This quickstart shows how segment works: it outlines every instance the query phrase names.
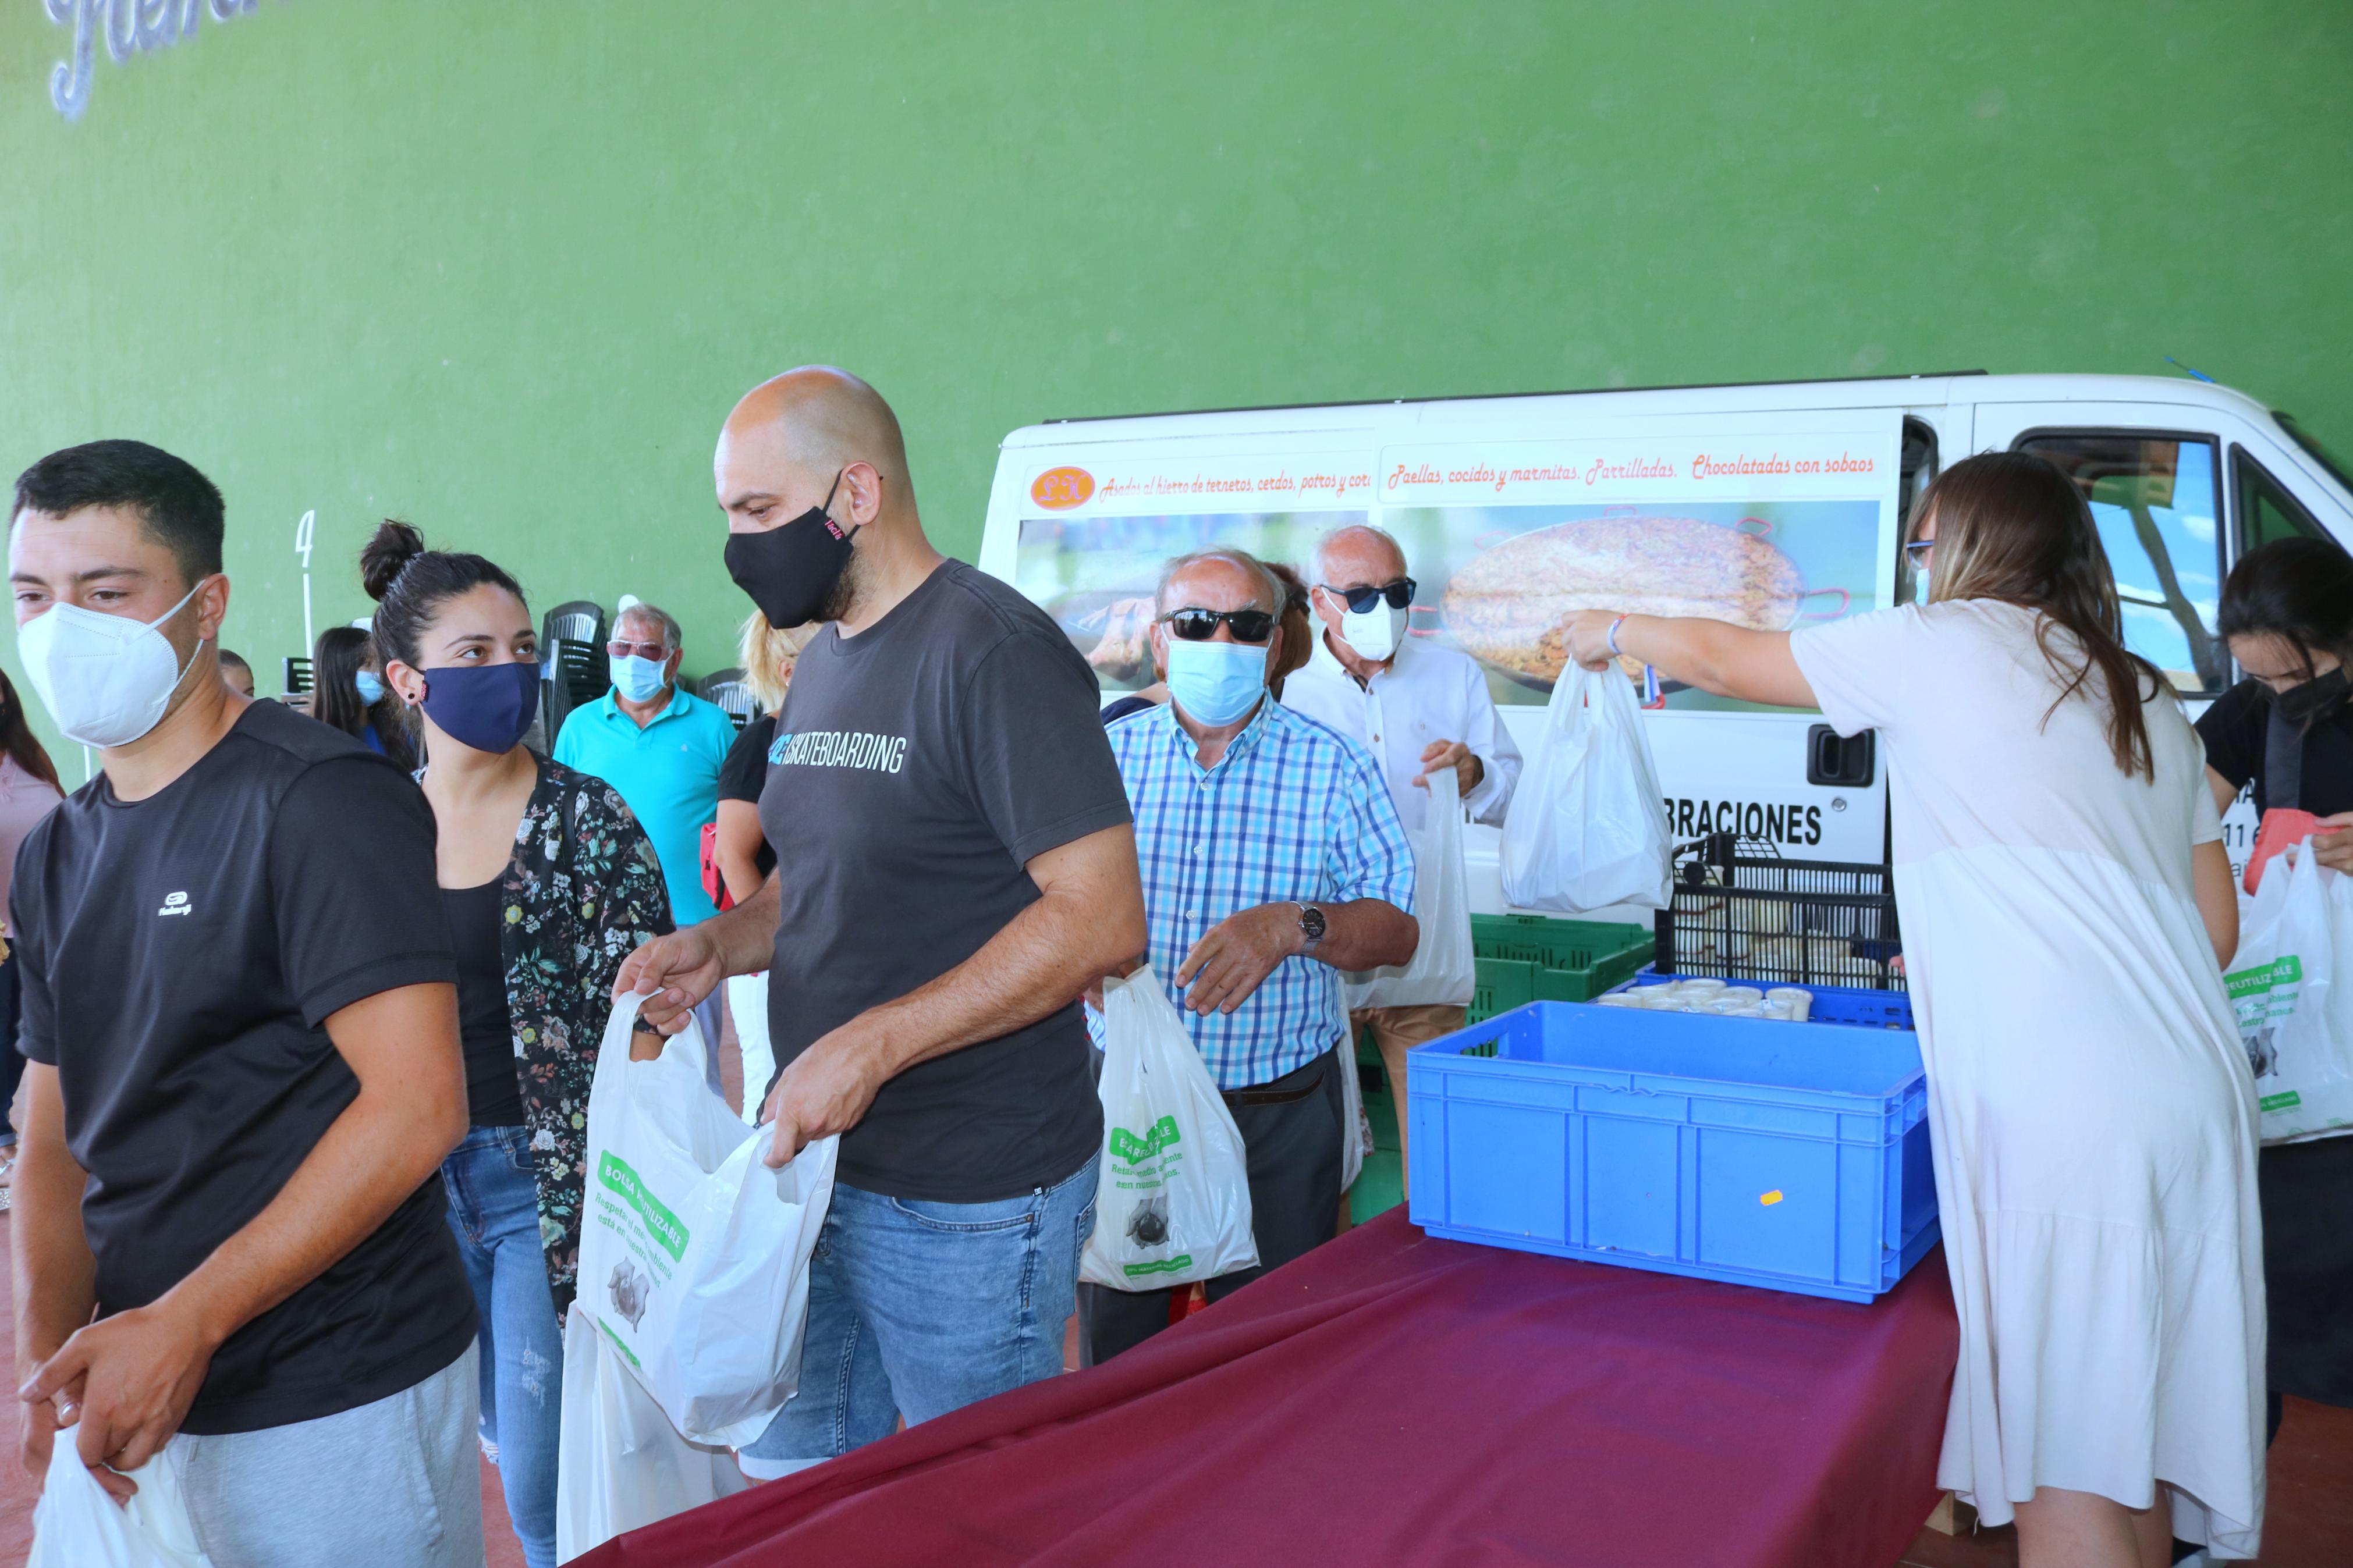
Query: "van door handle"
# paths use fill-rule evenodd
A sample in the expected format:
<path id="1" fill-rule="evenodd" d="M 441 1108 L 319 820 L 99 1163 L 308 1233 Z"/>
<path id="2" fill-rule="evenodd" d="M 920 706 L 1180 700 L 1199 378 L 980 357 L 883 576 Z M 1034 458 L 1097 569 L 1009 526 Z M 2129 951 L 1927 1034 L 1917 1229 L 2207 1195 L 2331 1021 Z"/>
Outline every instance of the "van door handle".
<path id="1" fill-rule="evenodd" d="M 1808 732 L 1806 781 L 1809 784 L 1835 787 L 1862 788 L 1873 784 L 1875 774 L 1875 731 L 1866 731 L 1853 737 L 1841 737 L 1827 722 L 1811 725 Z"/>

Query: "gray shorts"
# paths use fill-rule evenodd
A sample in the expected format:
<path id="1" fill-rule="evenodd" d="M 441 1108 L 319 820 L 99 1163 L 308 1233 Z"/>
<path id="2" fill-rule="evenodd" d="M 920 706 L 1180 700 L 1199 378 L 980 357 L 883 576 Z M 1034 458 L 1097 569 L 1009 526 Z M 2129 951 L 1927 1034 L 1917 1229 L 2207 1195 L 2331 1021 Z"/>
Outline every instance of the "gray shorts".
<path id="1" fill-rule="evenodd" d="M 367 1405 L 315 1420 L 235 1434 L 180 1436 L 166 1451 L 177 1466 L 198 1543 L 216 1568 L 319 1568 L 322 1564 L 368 1564 L 372 1568 L 481 1568 L 485 1559 L 477 1426 L 479 1350 L 472 1342 L 451 1365 L 401 1392 Z"/>

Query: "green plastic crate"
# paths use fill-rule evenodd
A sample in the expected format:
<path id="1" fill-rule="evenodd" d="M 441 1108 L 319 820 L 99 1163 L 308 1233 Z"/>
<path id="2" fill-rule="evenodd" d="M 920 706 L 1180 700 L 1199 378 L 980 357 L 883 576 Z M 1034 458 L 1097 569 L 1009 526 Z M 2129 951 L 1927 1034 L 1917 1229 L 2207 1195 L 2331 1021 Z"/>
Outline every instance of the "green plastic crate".
<path id="1" fill-rule="evenodd" d="M 1473 950 L 1476 956 L 1526 962 L 1548 968 L 1576 971 L 1620 954 L 1654 945 L 1655 939 L 1651 928 L 1633 924 L 1570 921 L 1537 915 L 1472 915 L 1472 920 Z"/>
<path id="2" fill-rule="evenodd" d="M 1588 1001 L 1626 980 L 1654 955 L 1655 937 L 1651 930 L 1631 924 L 1572 921 L 1525 915 L 1474 915 L 1472 919 L 1473 952 L 1479 962 L 1482 989 L 1491 963 L 1525 964 L 1530 973 L 1529 991 L 1521 1000 Z M 1520 1004 L 1507 1001 L 1494 1011 Z M 1473 1020 L 1493 1014 L 1479 1014 L 1474 1007 Z"/>
<path id="3" fill-rule="evenodd" d="M 1531 963 L 1481 957 L 1476 959 L 1476 983 L 1466 1022 L 1477 1023 L 1535 1000 L 1536 966 Z"/>

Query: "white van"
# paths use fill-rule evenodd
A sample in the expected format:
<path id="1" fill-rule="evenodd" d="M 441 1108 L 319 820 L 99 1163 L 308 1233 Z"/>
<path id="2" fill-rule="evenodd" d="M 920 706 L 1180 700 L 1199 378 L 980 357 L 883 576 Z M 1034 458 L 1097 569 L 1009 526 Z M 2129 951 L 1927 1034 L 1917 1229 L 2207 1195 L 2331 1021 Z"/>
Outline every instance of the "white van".
<path id="1" fill-rule="evenodd" d="M 1063 420 L 1017 429 L 1003 441 L 978 563 L 1051 612 L 1098 671 L 1107 700 L 1153 680 L 1145 637 L 1157 565 L 1171 555 L 1221 543 L 1299 565 L 1325 529 L 1366 521 L 1398 537 L 1418 587 L 1410 630 L 1480 659 L 1504 719 L 1527 751 L 1563 657 L 1556 626 L 1570 610 L 1600 606 L 1714 616 L 1762 628 L 1794 628 L 1905 601 L 1912 591 L 1899 543 L 1909 503 L 1942 465 L 1978 451 L 2014 448 L 2043 454 L 2075 478 L 2089 498 L 2124 597 L 2128 642 L 2169 675 L 2195 710 L 2237 679 L 2211 626 L 2222 580 L 2240 551 L 2287 534 L 2320 534 L 2353 545 L 2353 479 L 2286 416 L 2211 382 L 2118 376 L 1963 374 L 1452 399 Z M 1802 858 L 1878 862 L 1885 854 L 1885 786 L 1869 736 L 1841 743 L 1813 713 L 1732 702 L 1647 678 L 1647 723 L 1678 839 L 1730 830 Z M 1492 828 L 1470 839 L 1474 907 L 1503 910 Z M 2244 803 L 2229 824 L 2235 856 L 2252 837 Z"/>

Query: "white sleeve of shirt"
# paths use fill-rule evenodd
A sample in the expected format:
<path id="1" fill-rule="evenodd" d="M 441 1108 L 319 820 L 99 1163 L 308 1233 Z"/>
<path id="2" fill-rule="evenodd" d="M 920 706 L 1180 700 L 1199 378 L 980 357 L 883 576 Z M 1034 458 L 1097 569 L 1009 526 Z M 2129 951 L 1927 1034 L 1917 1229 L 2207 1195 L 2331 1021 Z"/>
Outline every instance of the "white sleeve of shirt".
<path id="1" fill-rule="evenodd" d="M 1482 672 L 1475 662 L 1465 660 L 1463 668 L 1464 694 L 1462 709 L 1467 722 L 1463 742 L 1482 763 L 1482 781 L 1463 798 L 1462 805 L 1473 822 L 1501 826 L 1523 765 L 1522 754 L 1496 710 Z"/>

